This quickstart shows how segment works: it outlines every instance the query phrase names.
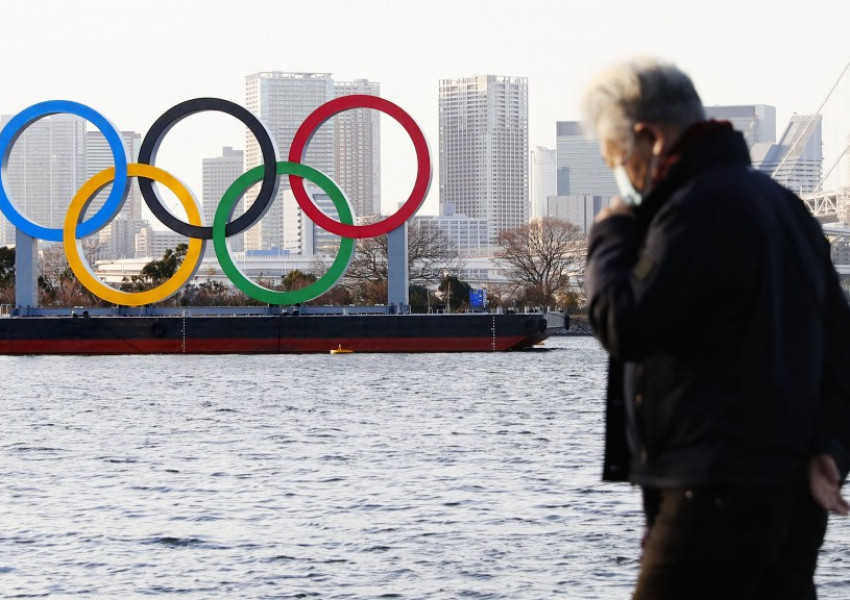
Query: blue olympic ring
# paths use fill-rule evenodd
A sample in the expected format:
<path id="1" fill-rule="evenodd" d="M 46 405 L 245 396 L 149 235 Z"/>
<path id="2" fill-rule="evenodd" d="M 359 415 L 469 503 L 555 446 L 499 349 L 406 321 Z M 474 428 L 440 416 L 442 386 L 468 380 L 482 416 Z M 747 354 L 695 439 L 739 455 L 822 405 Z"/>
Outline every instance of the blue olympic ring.
<path id="1" fill-rule="evenodd" d="M 26 128 L 39 119 L 53 114 L 64 113 L 76 115 L 89 121 L 102 132 L 109 145 L 115 161 L 115 179 L 111 190 L 102 208 L 87 220 L 79 224 L 76 231 L 77 237 L 83 237 L 93 234 L 106 225 L 120 210 L 125 200 L 128 188 L 127 164 L 129 160 L 119 131 L 110 121 L 96 111 L 85 105 L 76 102 L 64 100 L 53 100 L 35 104 L 25 109 L 13 117 L 0 132 L 0 156 L 3 160 L 0 164 L 0 210 L 17 229 L 32 237 L 60 243 L 63 239 L 63 228 L 48 228 L 31 221 L 16 207 L 8 191 L 7 167 L 13 145 Z"/>

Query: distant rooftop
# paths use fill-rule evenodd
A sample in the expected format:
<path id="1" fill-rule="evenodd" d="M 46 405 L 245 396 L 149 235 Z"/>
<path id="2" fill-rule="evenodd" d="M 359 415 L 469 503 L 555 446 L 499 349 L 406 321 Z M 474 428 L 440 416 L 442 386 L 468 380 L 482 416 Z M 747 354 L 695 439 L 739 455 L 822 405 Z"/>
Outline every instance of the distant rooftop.
<path id="1" fill-rule="evenodd" d="M 256 77 L 268 79 L 327 79 L 331 77 L 333 73 L 321 73 L 297 72 L 269 71 L 271 72 L 260 72 L 252 74 L 246 76 L 246 78 L 256 78 Z"/>
<path id="2" fill-rule="evenodd" d="M 582 136 L 584 133 L 581 123 L 577 121 L 557 121 L 557 136 Z"/>

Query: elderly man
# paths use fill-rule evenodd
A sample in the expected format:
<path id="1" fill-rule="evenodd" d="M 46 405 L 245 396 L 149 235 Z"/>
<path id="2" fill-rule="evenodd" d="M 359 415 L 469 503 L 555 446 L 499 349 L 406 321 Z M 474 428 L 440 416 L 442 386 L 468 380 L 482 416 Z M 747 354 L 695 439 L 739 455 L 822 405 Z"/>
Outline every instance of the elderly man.
<path id="1" fill-rule="evenodd" d="M 610 354 L 604 479 L 630 481 L 642 486 L 648 527 L 635 599 L 815 599 L 813 575 L 829 512 L 846 514 L 849 509 L 838 488 L 850 469 L 850 310 L 830 260 L 829 246 L 820 228 L 797 196 L 751 168 L 745 139 L 726 122 L 706 121 L 702 103 L 689 77 L 672 65 L 641 59 L 606 71 L 589 88 L 585 97 L 586 120 L 600 141 L 603 157 L 614 172 L 622 197 L 600 215 L 590 235 L 586 282 L 591 320 L 596 334 Z"/>

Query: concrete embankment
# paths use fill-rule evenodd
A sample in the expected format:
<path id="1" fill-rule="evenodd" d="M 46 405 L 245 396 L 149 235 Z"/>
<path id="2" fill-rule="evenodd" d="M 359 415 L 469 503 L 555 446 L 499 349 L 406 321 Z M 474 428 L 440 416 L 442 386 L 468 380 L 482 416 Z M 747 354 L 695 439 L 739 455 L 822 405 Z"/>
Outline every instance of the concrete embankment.
<path id="1" fill-rule="evenodd" d="M 589 336 L 593 334 L 587 315 L 581 314 L 577 315 L 569 315 L 570 321 L 570 326 L 566 331 L 556 335 L 575 336 Z"/>

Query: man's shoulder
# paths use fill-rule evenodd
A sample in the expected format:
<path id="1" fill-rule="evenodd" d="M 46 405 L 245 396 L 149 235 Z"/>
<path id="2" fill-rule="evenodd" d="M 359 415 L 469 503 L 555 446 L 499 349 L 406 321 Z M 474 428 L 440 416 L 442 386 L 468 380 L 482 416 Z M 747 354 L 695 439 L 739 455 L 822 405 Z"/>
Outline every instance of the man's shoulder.
<path id="1" fill-rule="evenodd" d="M 775 203 L 790 204 L 796 209 L 805 212 L 805 206 L 798 196 L 772 179 L 769 175 L 745 165 L 722 165 L 706 169 L 697 175 L 671 195 L 668 208 L 683 209 L 699 212 L 709 210 L 713 213 L 728 213 L 740 215 L 741 211 L 753 211 L 758 212 Z"/>
<path id="2" fill-rule="evenodd" d="M 754 190 L 763 186 L 759 176 L 748 168 L 736 165 L 711 167 L 700 172 L 674 190 L 661 207 L 655 219 L 656 223 L 667 220 L 675 215 L 675 219 L 693 219 L 700 220 L 706 218 L 713 220 L 731 218 L 743 208 L 743 203 Z M 775 192 L 770 188 L 764 187 L 763 191 Z"/>
<path id="3" fill-rule="evenodd" d="M 721 194 L 725 197 L 731 196 L 748 195 L 756 190 L 763 194 L 785 195 L 788 191 L 765 174 L 756 170 L 749 165 L 719 165 L 708 168 L 695 175 L 689 182 L 678 190 L 680 196 L 698 199 L 703 196 L 719 195 Z"/>

